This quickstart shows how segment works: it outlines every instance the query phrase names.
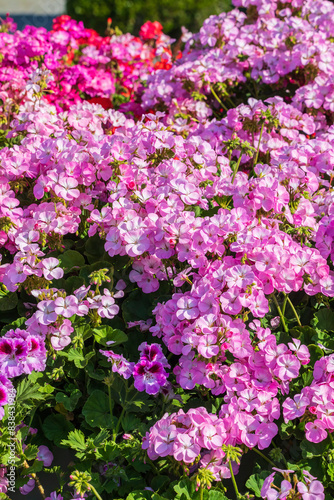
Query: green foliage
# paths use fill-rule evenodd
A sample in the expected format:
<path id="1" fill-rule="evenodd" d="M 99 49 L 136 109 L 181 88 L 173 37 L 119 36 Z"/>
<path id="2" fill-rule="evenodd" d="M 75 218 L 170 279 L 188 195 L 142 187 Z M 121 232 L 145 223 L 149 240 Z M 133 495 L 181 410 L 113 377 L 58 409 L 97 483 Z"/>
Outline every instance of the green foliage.
<path id="1" fill-rule="evenodd" d="M 212 0 L 210 3 L 205 0 L 161 0 L 158 2 L 155 0 L 130 0 L 126 1 L 120 0 L 96 0 L 92 2 L 89 0 L 67 0 L 67 13 L 76 19 L 84 21 L 86 27 L 95 29 L 102 34 L 107 26 L 107 18 L 111 17 L 113 21 L 112 27 L 118 26 L 124 32 L 130 32 L 138 35 L 140 27 L 148 20 L 153 21 L 158 21 L 163 25 L 165 33 L 173 37 L 179 37 L 181 33 L 181 27 L 184 26 L 194 32 L 198 31 L 201 26 L 203 21 L 212 14 L 216 15 L 223 11 L 231 10 L 231 0 Z"/>

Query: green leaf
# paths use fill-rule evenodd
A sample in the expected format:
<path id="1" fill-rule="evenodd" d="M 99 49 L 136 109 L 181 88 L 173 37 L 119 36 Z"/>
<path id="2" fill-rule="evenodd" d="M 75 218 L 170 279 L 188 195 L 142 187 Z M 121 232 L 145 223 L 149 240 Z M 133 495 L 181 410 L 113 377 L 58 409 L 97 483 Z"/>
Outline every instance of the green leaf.
<path id="1" fill-rule="evenodd" d="M 86 445 L 84 433 L 80 430 L 76 429 L 73 431 L 69 432 L 68 437 L 67 439 L 63 439 L 61 442 L 62 445 L 66 445 L 73 449 L 77 451 L 82 451 L 86 450 Z"/>
<path id="2" fill-rule="evenodd" d="M 141 421 L 134 415 L 129 413 L 125 415 L 122 420 L 122 426 L 125 433 L 129 432 L 136 428 L 137 428 Z"/>
<path id="3" fill-rule="evenodd" d="M 0 295 L 0 310 L 1 312 L 8 311 L 13 309 L 17 306 L 18 302 L 18 297 L 16 293 L 17 292 L 9 292 L 4 296 Z"/>
<path id="4" fill-rule="evenodd" d="M 43 461 L 36 459 L 33 463 L 29 468 L 24 469 L 24 473 L 27 475 L 33 473 L 39 472 L 43 470 L 44 466 Z"/>
<path id="5" fill-rule="evenodd" d="M 103 380 L 105 377 L 105 373 L 102 369 L 98 368 L 95 371 L 94 364 L 91 362 L 89 362 L 86 367 L 87 374 L 88 374 L 90 378 L 92 378 L 96 380 Z"/>
<path id="6" fill-rule="evenodd" d="M 85 260 L 83 256 L 78 252 L 74 250 L 68 250 L 58 256 L 58 257 L 60 261 L 60 266 L 64 269 L 65 273 L 65 274 L 69 272 L 74 268 L 78 268 L 79 269 L 83 266 L 85 265 Z"/>
<path id="7" fill-rule="evenodd" d="M 69 295 L 73 293 L 73 291 L 79 288 L 83 285 L 84 285 L 84 279 L 78 276 L 71 276 L 65 280 L 65 284 L 64 287 L 67 294 Z"/>
<path id="8" fill-rule="evenodd" d="M 77 347 L 78 348 L 72 348 L 67 352 L 67 356 L 69 361 L 73 361 L 76 367 L 79 368 L 83 368 L 87 363 L 90 357 L 94 356 L 94 351 L 91 351 L 88 356 L 88 359 L 85 358 L 81 349 Z"/>
<path id="9" fill-rule="evenodd" d="M 86 421 L 91 427 L 108 428 L 113 428 L 115 420 L 110 414 L 109 403 L 108 397 L 103 391 L 99 390 L 94 390 L 86 402 L 82 410 L 84 416 Z M 114 405 L 113 400 L 112 402 L 112 408 Z"/>
<path id="10" fill-rule="evenodd" d="M 183 495 L 186 500 L 193 500 L 195 489 L 195 484 L 189 481 L 183 480 L 179 481 L 174 487 L 174 491 L 178 494 L 177 495 L 174 500 L 184 500 L 180 498 L 182 497 L 183 497 Z"/>
<path id="11" fill-rule="evenodd" d="M 314 344 L 312 344 L 308 346 L 308 348 L 310 352 L 310 366 L 314 366 L 314 364 L 317 360 L 321 359 L 324 355 L 324 353 L 322 349 L 318 346 Z"/>
<path id="12" fill-rule="evenodd" d="M 154 491 L 158 491 L 165 486 L 170 482 L 170 477 L 166 475 L 162 475 L 160 476 L 156 476 L 152 479 L 151 484 L 151 486 Z"/>
<path id="13" fill-rule="evenodd" d="M 129 494 L 126 498 L 126 500 L 151 500 L 152 494 L 151 492 L 147 491 L 133 491 L 133 492 Z"/>
<path id="14" fill-rule="evenodd" d="M 28 444 L 24 451 L 24 454 L 26 458 L 28 461 L 33 460 L 37 457 L 38 452 L 38 448 L 37 445 Z"/>
<path id="15" fill-rule="evenodd" d="M 320 329 L 320 330 L 333 331 L 334 331 L 334 313 L 331 309 L 323 308 L 316 312 L 315 315 L 318 320 L 316 327 Z"/>
<path id="16" fill-rule="evenodd" d="M 326 439 L 318 443 L 313 443 L 305 439 L 301 440 L 300 446 L 302 453 L 303 458 L 310 458 L 320 456 L 322 456 L 330 444 L 329 438 L 327 437 Z"/>
<path id="17" fill-rule="evenodd" d="M 264 479 L 268 476 L 268 472 L 267 471 L 263 471 L 260 473 L 251 475 L 247 481 L 246 482 L 246 487 L 255 493 L 256 497 L 262 498 L 261 497 L 261 489 L 263 485 Z"/>
<path id="18" fill-rule="evenodd" d="M 45 418 L 42 424 L 42 428 L 45 435 L 48 439 L 52 441 L 58 446 L 60 445 L 61 441 L 67 437 L 69 432 L 73 430 L 74 428 L 73 424 L 66 419 L 64 415 L 58 414 L 52 414 Z"/>
<path id="19" fill-rule="evenodd" d="M 217 490 L 211 489 L 208 494 L 208 500 L 228 500 L 228 498 L 221 492 Z"/>
<path id="20" fill-rule="evenodd" d="M 107 346 L 107 342 L 113 341 L 111 347 L 112 347 L 121 343 L 128 341 L 128 336 L 123 332 L 121 330 L 115 329 L 108 325 L 103 325 L 93 329 L 93 333 L 96 341 L 101 344 Z"/>
<path id="21" fill-rule="evenodd" d="M 78 389 L 76 389 L 70 392 L 72 393 L 69 396 L 59 391 L 56 395 L 56 402 L 59 403 L 63 404 L 66 410 L 70 411 L 74 410 L 79 400 L 82 395 L 81 391 Z"/>
<path id="22" fill-rule="evenodd" d="M 108 431 L 105 429 L 101 429 L 101 430 L 94 439 L 93 441 L 95 446 L 97 447 L 101 444 L 105 443 L 108 439 L 110 435 Z"/>
<path id="23" fill-rule="evenodd" d="M 130 293 L 128 297 L 123 301 L 122 306 L 122 310 L 123 316 L 125 323 L 132 321 L 142 320 L 146 320 L 150 317 L 152 310 L 152 304 L 150 299 L 149 294 L 145 294 L 140 290 L 135 290 Z"/>
<path id="24" fill-rule="evenodd" d="M 24 402 L 34 400 L 43 400 L 46 395 L 39 391 L 41 385 L 37 384 L 32 384 L 28 377 L 20 382 L 18 383 L 16 397 L 16 402 L 21 404 Z"/>
<path id="25" fill-rule="evenodd" d="M 0 334 L 1 336 L 5 335 L 6 332 L 12 329 L 20 328 L 24 326 L 25 324 L 26 318 L 24 317 L 20 317 L 22 318 L 19 318 L 13 322 L 3 327 Z"/>

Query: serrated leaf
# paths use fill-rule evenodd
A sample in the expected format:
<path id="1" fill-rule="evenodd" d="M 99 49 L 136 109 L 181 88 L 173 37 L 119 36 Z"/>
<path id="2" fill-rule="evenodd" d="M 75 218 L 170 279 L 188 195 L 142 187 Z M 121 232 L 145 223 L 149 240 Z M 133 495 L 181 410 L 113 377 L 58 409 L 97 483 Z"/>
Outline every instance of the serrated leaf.
<path id="1" fill-rule="evenodd" d="M 86 446 L 85 437 L 82 431 L 77 429 L 73 431 L 69 432 L 68 437 L 67 439 L 63 439 L 61 442 L 62 445 L 66 445 L 73 449 L 77 451 L 84 451 L 86 450 Z"/>
<path id="2" fill-rule="evenodd" d="M 140 419 L 139 419 L 134 415 L 129 413 L 125 415 L 122 420 L 122 426 L 125 433 L 129 432 L 137 428 L 140 423 Z"/>
<path id="3" fill-rule="evenodd" d="M 91 427 L 108 428 L 112 428 L 116 419 L 113 419 L 110 414 L 109 401 L 108 397 L 103 391 L 99 390 L 94 390 L 86 402 L 82 410 L 82 414 L 84 415 L 86 421 Z M 112 400 L 112 409 L 114 404 Z"/>
<path id="4" fill-rule="evenodd" d="M 58 414 L 53 414 L 46 417 L 42 424 L 42 428 L 45 435 L 49 440 L 54 442 L 58 446 L 60 445 L 61 441 L 67 437 L 68 433 L 74 429 L 73 424 L 66 419 L 64 415 Z"/>
<path id="5" fill-rule="evenodd" d="M 251 475 L 247 481 L 246 482 L 246 487 L 255 493 L 256 497 L 261 498 L 261 489 L 263 485 L 264 479 L 269 475 L 267 471 L 263 471 L 260 473 Z"/>
<path id="6" fill-rule="evenodd" d="M 37 456 L 38 452 L 38 448 L 37 445 L 28 444 L 25 449 L 24 452 L 26 459 L 30 461 L 30 460 L 34 460 Z"/>
<path id="7" fill-rule="evenodd" d="M 43 400 L 46 395 L 39 391 L 41 385 L 32 383 L 28 378 L 25 378 L 17 385 L 16 402 L 22 404 L 22 403 L 31 400 Z"/>
<path id="8" fill-rule="evenodd" d="M 152 495 L 151 492 L 147 491 L 133 491 L 133 492 L 129 494 L 126 498 L 126 500 L 150 500 Z"/>
<path id="9" fill-rule="evenodd" d="M 110 433 L 105 429 L 101 429 L 101 430 L 94 439 L 93 441 L 95 446 L 97 446 L 97 447 L 101 444 L 106 442 L 108 439 L 110 435 Z"/>
<path id="10" fill-rule="evenodd" d="M 228 500 L 228 498 L 221 492 L 217 490 L 210 490 L 208 494 L 208 500 Z"/>
<path id="11" fill-rule="evenodd" d="M 28 475 L 34 473 L 42 471 L 44 467 L 44 465 L 42 461 L 36 459 L 32 465 L 24 470 L 24 473 Z"/>

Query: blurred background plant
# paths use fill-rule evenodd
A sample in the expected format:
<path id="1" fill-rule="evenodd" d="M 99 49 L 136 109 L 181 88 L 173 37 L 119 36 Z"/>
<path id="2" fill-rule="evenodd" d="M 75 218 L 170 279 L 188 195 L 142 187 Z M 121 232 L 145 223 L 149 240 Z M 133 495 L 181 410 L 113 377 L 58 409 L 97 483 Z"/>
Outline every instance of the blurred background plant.
<path id="1" fill-rule="evenodd" d="M 131 34 L 138 35 L 140 27 L 148 20 L 153 21 L 159 21 L 163 26 L 165 33 L 172 37 L 177 39 L 181 34 L 181 27 L 184 26 L 189 30 L 193 32 L 198 31 L 205 19 L 211 15 L 216 15 L 223 11 L 227 11 L 231 9 L 231 0 L 112 0 L 71 0 L 67 0 L 67 13 L 76 20 L 83 20 L 85 27 L 94 29 L 103 35 L 107 26 L 107 18 L 112 17 L 112 28 L 118 26 L 123 33 L 130 32 Z"/>

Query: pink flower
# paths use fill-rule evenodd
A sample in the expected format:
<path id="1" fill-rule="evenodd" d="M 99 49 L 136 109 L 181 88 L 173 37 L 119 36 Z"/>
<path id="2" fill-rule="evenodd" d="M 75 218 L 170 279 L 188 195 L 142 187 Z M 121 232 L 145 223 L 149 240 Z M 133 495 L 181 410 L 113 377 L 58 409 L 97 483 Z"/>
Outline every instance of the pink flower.
<path id="1" fill-rule="evenodd" d="M 51 281 L 54 279 L 61 279 L 63 276 L 64 272 L 62 268 L 58 267 L 59 265 L 59 260 L 55 258 L 51 257 L 50 258 L 44 259 L 42 261 L 43 270 L 43 274 L 46 279 Z"/>
<path id="2" fill-rule="evenodd" d="M 323 441 L 327 437 L 327 433 L 325 429 L 325 426 L 321 420 L 317 419 L 313 422 L 310 422 L 306 423 L 305 428 L 306 431 L 305 436 L 308 441 L 316 443 Z"/>
<path id="3" fill-rule="evenodd" d="M 55 305 L 54 301 L 50 300 L 46 300 L 39 302 L 37 306 L 38 309 L 35 314 L 36 318 L 40 324 L 44 325 L 48 325 L 56 321 L 58 316 L 57 312 L 55 310 Z"/>
<path id="4" fill-rule="evenodd" d="M 43 461 L 44 466 L 47 467 L 51 466 L 53 459 L 53 455 L 52 453 L 47 446 L 41 445 L 38 449 L 37 459 L 41 461 Z"/>
<path id="5" fill-rule="evenodd" d="M 290 354 L 281 354 L 277 359 L 276 363 L 277 367 L 274 370 L 275 375 L 279 377 L 283 381 L 287 381 L 297 377 L 299 374 L 299 370 L 301 365 L 299 360 L 294 356 Z"/>
<path id="6" fill-rule="evenodd" d="M 196 458 L 199 454 L 201 449 L 199 445 L 194 442 L 191 437 L 187 434 L 178 434 L 174 442 L 173 449 L 173 453 L 175 460 L 182 461 L 186 463 L 192 463 Z"/>
<path id="7" fill-rule="evenodd" d="M 66 318 L 70 318 L 72 316 L 77 313 L 78 307 L 78 300 L 75 296 L 71 295 L 64 297 L 58 297 L 54 302 L 55 310 L 56 314 L 62 316 Z"/>
<path id="8" fill-rule="evenodd" d="M 185 296 L 178 299 L 177 304 L 178 309 L 176 313 L 177 318 L 180 320 L 186 319 L 188 320 L 197 318 L 199 314 L 198 304 L 198 300 L 196 298 L 192 297 Z"/>

